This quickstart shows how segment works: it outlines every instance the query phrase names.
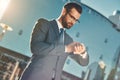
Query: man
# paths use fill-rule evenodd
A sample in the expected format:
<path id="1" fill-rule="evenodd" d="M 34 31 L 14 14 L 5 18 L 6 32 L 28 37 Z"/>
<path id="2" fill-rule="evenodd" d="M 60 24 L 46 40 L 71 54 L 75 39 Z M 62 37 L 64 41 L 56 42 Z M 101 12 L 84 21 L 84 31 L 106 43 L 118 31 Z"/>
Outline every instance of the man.
<path id="1" fill-rule="evenodd" d="M 68 2 L 70 3 L 66 3 L 63 8 L 61 14 L 59 18 L 55 20 L 49 21 L 45 19 L 39 19 L 35 26 L 35 27 L 33 30 L 31 39 L 31 43 L 30 48 L 31 46 L 31 51 L 33 55 L 30 63 L 26 68 L 21 78 L 21 80 L 61 80 L 62 69 L 65 61 L 67 57 L 68 56 L 69 56 L 79 63 L 79 64 L 84 66 L 88 64 L 89 60 L 88 54 L 87 54 L 85 50 L 85 46 L 84 45 L 77 42 L 74 42 L 72 38 L 65 32 L 65 29 L 70 29 L 78 20 L 81 15 L 82 11 L 82 9 L 80 5 L 74 2 Z M 61 29 L 62 27 L 62 32 L 60 31 Z"/>

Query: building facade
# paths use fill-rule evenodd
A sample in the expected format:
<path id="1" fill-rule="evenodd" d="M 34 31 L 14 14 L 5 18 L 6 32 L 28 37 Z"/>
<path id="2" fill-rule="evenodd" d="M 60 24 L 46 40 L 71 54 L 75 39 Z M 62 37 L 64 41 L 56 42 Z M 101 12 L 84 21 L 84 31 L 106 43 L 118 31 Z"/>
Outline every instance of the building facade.
<path id="1" fill-rule="evenodd" d="M 0 46 L 0 80 L 18 80 L 20 77 L 22 73 L 30 58 L 17 52 L 11 50 Z"/>

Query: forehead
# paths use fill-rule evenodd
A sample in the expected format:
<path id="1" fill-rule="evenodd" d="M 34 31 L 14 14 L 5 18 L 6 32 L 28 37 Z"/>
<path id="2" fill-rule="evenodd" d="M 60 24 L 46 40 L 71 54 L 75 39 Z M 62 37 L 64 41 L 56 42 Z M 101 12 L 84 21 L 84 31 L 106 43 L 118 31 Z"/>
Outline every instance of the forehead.
<path id="1" fill-rule="evenodd" d="M 70 11 L 70 13 L 77 14 L 81 14 L 74 8 L 73 7 Z"/>
<path id="2" fill-rule="evenodd" d="M 73 7 L 70 11 L 71 15 L 73 15 L 77 20 L 79 18 L 81 14 L 74 8 Z"/>

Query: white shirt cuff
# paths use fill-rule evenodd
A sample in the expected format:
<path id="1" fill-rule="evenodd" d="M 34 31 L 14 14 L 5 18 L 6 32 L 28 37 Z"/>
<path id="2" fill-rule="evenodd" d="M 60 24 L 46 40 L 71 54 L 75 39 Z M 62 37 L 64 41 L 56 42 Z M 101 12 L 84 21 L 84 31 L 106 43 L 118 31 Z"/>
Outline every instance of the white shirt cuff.
<path id="1" fill-rule="evenodd" d="M 87 56 L 87 52 L 83 53 L 85 54 L 81 54 L 79 55 L 83 57 L 81 58 L 86 58 Z"/>

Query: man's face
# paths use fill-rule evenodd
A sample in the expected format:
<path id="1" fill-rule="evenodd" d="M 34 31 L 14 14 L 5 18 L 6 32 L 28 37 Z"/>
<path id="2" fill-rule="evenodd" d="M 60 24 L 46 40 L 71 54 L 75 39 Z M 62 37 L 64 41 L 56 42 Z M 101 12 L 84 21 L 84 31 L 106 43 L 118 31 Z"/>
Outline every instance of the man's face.
<path id="1" fill-rule="evenodd" d="M 62 24 L 64 28 L 70 29 L 76 22 L 76 20 L 77 22 L 80 17 L 80 13 L 74 8 L 73 8 L 69 11 L 71 12 L 66 12 L 62 17 Z"/>

